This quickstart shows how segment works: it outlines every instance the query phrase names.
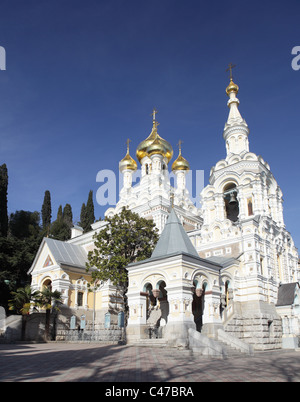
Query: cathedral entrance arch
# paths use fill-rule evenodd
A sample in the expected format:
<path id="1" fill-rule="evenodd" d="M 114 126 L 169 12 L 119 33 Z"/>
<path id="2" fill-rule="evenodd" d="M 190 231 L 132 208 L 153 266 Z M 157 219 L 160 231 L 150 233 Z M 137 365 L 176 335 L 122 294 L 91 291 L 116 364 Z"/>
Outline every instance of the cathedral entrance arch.
<path id="1" fill-rule="evenodd" d="M 146 300 L 145 304 L 146 322 L 147 327 L 146 332 L 148 332 L 150 338 L 159 338 L 163 337 L 163 330 L 168 321 L 169 309 L 169 304 L 167 295 L 166 284 L 165 280 L 152 277 L 146 280 L 148 281 L 144 284 L 142 293 L 140 294 L 145 296 Z"/>
<path id="2" fill-rule="evenodd" d="M 147 313 L 151 307 L 156 305 L 156 299 L 153 294 L 153 287 L 151 283 L 149 282 L 148 282 L 144 285 L 143 289 L 143 293 L 147 295 L 146 301 L 146 305 Z"/>
<path id="3" fill-rule="evenodd" d="M 233 294 L 232 281 L 225 277 L 222 280 L 223 284 L 222 285 L 222 290 L 220 308 L 220 315 L 223 321 L 227 321 L 232 314 L 233 312 Z"/>
<path id="4" fill-rule="evenodd" d="M 42 289 L 44 288 L 48 288 L 51 292 L 52 290 L 52 280 L 50 278 L 46 278 L 43 282 L 42 285 Z"/>
<path id="5" fill-rule="evenodd" d="M 161 315 L 160 326 L 164 326 L 167 324 L 169 312 L 169 305 L 166 287 L 166 284 L 164 280 L 160 280 L 157 284 L 156 287 L 159 291 L 158 299 L 159 307 L 161 311 Z"/>
<path id="6" fill-rule="evenodd" d="M 204 281 L 202 284 L 199 280 L 195 279 L 193 283 L 194 287 L 192 307 L 192 312 L 194 316 L 194 321 L 196 325 L 196 330 L 200 332 L 202 328 L 203 324 L 203 315 L 205 307 L 205 294 L 207 286 L 207 282 Z"/>

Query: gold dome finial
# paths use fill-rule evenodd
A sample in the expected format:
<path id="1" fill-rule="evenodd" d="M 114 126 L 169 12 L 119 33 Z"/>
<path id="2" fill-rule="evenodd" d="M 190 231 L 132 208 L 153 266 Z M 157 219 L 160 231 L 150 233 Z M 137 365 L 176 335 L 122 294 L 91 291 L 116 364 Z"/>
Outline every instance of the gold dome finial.
<path id="1" fill-rule="evenodd" d="M 119 167 L 120 171 L 127 170 L 137 171 L 137 164 L 135 160 L 130 156 L 129 151 L 129 143 L 132 141 L 129 139 L 128 138 L 126 142 L 127 146 L 127 152 L 125 156 L 119 163 Z"/>
<path id="2" fill-rule="evenodd" d="M 226 89 L 226 92 L 228 96 L 229 96 L 231 92 L 235 92 L 233 93 L 237 94 L 239 89 L 238 85 L 233 82 L 233 80 L 232 69 L 237 66 L 230 63 L 229 63 L 228 68 L 227 70 L 226 68 L 226 72 L 229 71 L 230 73 L 230 82 Z"/>
<path id="3" fill-rule="evenodd" d="M 181 152 L 181 146 L 183 142 L 180 139 L 178 144 L 179 148 L 179 154 L 176 160 L 173 162 L 172 167 L 172 171 L 176 171 L 183 170 L 187 171 L 190 170 L 190 166 L 188 162 L 185 158 L 182 157 Z"/>
<path id="4" fill-rule="evenodd" d="M 158 112 L 154 106 L 154 108 L 152 112 L 153 120 L 153 124 L 156 120 L 156 115 Z"/>

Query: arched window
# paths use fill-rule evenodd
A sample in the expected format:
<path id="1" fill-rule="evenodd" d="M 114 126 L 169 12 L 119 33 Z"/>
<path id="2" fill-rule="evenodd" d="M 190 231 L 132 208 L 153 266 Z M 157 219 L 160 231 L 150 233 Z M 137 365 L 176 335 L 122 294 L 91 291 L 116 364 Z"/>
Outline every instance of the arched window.
<path id="1" fill-rule="evenodd" d="M 166 288 L 166 284 L 164 280 L 161 280 L 157 283 L 156 288 L 159 289 L 159 294 L 158 299 L 161 300 L 166 300 L 167 298 L 167 292 L 165 288 Z"/>
<path id="2" fill-rule="evenodd" d="M 227 280 L 225 284 L 225 301 L 227 307 L 229 303 L 229 286 L 230 284 L 228 280 Z"/>
<path id="3" fill-rule="evenodd" d="M 77 303 L 78 307 L 82 307 L 83 305 L 83 299 L 84 293 L 82 292 L 78 292 L 77 299 Z"/>
<path id="4" fill-rule="evenodd" d="M 253 214 L 253 208 L 252 197 L 251 197 L 247 199 L 248 215 L 248 216 L 252 216 Z"/>

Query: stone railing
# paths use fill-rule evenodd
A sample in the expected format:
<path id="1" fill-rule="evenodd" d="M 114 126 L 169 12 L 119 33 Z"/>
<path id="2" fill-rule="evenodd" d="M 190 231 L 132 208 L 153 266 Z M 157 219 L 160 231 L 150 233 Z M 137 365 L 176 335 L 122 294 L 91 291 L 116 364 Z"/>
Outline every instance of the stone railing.
<path id="1" fill-rule="evenodd" d="M 222 329 L 218 329 L 217 333 L 218 339 L 219 341 L 223 342 L 229 346 L 242 352 L 249 355 L 253 355 L 253 347 L 245 342 L 229 334 L 223 330 Z"/>
<path id="2" fill-rule="evenodd" d="M 206 336 L 191 328 L 188 330 L 189 342 L 189 348 L 192 352 L 202 354 L 200 355 L 219 357 L 223 358 L 227 356 L 226 350 L 222 345 L 213 339 Z"/>

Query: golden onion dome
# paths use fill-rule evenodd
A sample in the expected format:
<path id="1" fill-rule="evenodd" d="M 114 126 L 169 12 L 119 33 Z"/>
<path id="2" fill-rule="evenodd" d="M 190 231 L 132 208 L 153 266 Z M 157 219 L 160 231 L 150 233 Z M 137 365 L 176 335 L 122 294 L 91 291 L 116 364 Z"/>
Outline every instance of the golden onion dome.
<path id="1" fill-rule="evenodd" d="M 160 136 L 157 131 L 157 127 L 158 125 L 157 121 L 153 120 L 153 125 L 152 130 L 149 136 L 143 141 L 138 145 L 136 152 L 137 159 L 138 159 L 140 163 L 141 161 L 144 157 L 148 155 L 147 151 L 149 146 L 158 138 L 158 139 L 165 149 L 163 156 L 167 158 L 167 159 L 169 163 L 173 156 L 173 149 L 170 143 L 161 137 Z"/>
<path id="2" fill-rule="evenodd" d="M 143 141 L 138 145 L 136 152 L 137 159 L 138 159 L 140 163 L 141 161 L 147 154 L 146 149 L 147 151 L 148 146 L 155 140 L 156 134 L 155 130 L 153 128 L 152 131 L 150 135 Z"/>
<path id="3" fill-rule="evenodd" d="M 178 171 L 183 170 L 187 171 L 190 170 L 190 166 L 188 162 L 181 154 L 181 141 L 179 141 L 179 154 L 176 160 L 173 162 L 172 167 L 172 171 Z"/>
<path id="4" fill-rule="evenodd" d="M 157 134 L 155 139 L 148 147 L 146 151 L 148 156 L 150 157 L 153 155 L 162 155 L 163 157 L 165 156 L 167 151 L 166 148 L 161 140 L 158 136 L 158 134 Z"/>
<path id="5" fill-rule="evenodd" d="M 127 152 L 125 156 L 119 163 L 119 169 L 122 173 L 125 170 L 129 170 L 136 171 L 137 169 L 137 164 L 135 160 L 130 156 L 129 151 L 129 144 L 130 140 L 128 138 L 127 143 Z"/>
<path id="6" fill-rule="evenodd" d="M 233 82 L 232 78 L 230 78 L 230 82 L 226 89 L 226 92 L 229 97 L 229 95 L 231 92 L 235 92 L 235 94 L 237 94 L 239 89 L 238 85 Z"/>

